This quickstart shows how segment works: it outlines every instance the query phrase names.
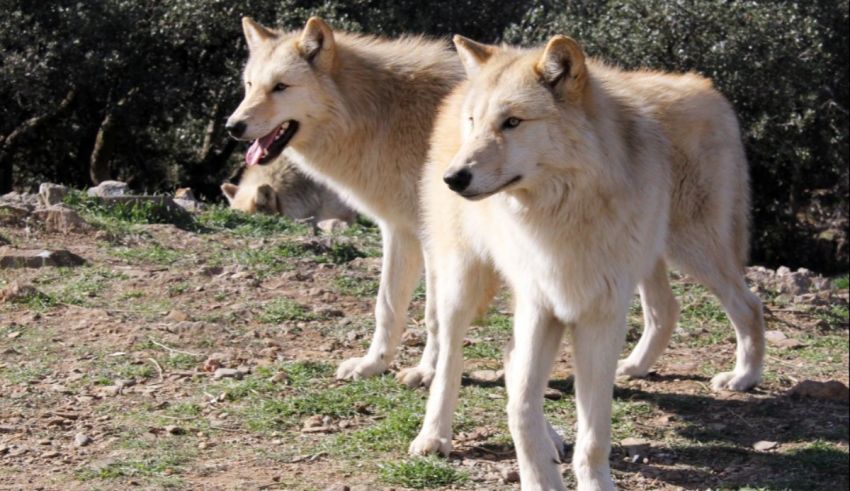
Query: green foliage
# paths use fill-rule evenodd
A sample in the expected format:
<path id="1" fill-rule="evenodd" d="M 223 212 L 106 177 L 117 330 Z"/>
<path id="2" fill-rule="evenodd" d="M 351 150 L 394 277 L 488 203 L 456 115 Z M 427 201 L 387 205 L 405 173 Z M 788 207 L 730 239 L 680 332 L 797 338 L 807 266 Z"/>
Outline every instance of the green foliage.
<path id="1" fill-rule="evenodd" d="M 588 53 L 625 67 L 699 72 L 713 79 L 718 89 L 729 98 L 738 112 L 752 172 L 754 233 L 753 258 L 759 263 L 805 265 L 815 269 L 846 271 L 848 249 L 837 237 L 846 237 L 848 209 L 848 61 L 848 4 L 842 1 L 804 2 L 696 0 L 610 0 L 597 2 L 556 0 L 535 0 L 521 20 L 505 30 L 506 42 L 536 44 L 559 32 L 580 40 Z"/>
<path id="2" fill-rule="evenodd" d="M 626 67 L 700 72 L 711 78 L 737 109 L 752 170 L 754 235 L 753 256 L 758 263 L 801 265 L 825 271 L 846 271 L 848 198 L 848 36 L 848 3 L 839 0 L 805 2 L 702 0 L 535 0 L 519 2 L 437 0 L 433 2 L 262 0 L 180 0 L 150 3 L 127 0 L 28 2 L 21 0 L 0 0 L 0 99 L 0 193 L 12 186 L 27 188 L 46 180 L 84 187 L 89 184 L 92 161 L 103 161 L 111 176 L 125 180 L 138 190 L 167 191 L 188 184 L 203 198 L 220 199 L 219 185 L 240 162 L 241 145 L 227 138 L 222 123 L 241 97 L 239 72 L 247 56 L 239 19 L 245 14 L 282 29 L 299 29 L 310 15 L 320 15 L 336 28 L 392 36 L 410 32 L 442 36 L 458 33 L 486 42 L 504 41 L 534 46 L 557 32 L 579 38 L 589 53 Z M 253 237 L 288 229 L 272 221 L 247 223 L 218 209 L 202 219 Z M 150 210 L 122 210 L 112 223 L 160 223 L 161 218 Z M 340 248 L 330 260 L 347 261 L 352 251 Z M 96 142 L 103 144 L 99 154 L 94 151 Z"/>
<path id="3" fill-rule="evenodd" d="M 229 230 L 237 235 L 251 237 L 263 237 L 278 234 L 294 234 L 303 235 L 307 234 L 308 227 L 281 216 L 260 213 L 250 214 L 219 205 L 206 208 L 196 219 L 199 226 L 215 230 Z"/>

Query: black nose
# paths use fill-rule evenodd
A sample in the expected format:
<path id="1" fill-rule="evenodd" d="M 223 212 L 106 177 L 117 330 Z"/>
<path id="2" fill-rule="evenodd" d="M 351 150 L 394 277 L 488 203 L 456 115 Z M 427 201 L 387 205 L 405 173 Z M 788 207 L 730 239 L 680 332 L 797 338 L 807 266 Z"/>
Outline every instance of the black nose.
<path id="1" fill-rule="evenodd" d="M 466 189 L 469 185 L 473 177 L 471 173 L 468 169 L 464 168 L 454 173 L 443 175 L 444 181 L 452 191 L 460 192 Z"/>
<path id="2" fill-rule="evenodd" d="M 225 127 L 229 134 L 234 138 L 240 138 L 244 133 L 246 129 L 246 124 L 242 121 L 238 121 L 234 123 L 227 123 Z"/>

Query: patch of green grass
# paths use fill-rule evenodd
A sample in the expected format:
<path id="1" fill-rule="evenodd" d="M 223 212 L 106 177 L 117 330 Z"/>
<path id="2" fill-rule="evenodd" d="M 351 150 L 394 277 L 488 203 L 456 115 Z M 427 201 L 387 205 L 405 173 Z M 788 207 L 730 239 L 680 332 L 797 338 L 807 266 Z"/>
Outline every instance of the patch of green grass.
<path id="1" fill-rule="evenodd" d="M 464 348 L 464 359 L 478 359 L 501 360 L 503 356 L 503 349 L 500 343 L 488 341 L 479 341 Z"/>
<path id="2" fill-rule="evenodd" d="M 218 205 L 209 207 L 197 216 L 197 223 L 213 231 L 228 231 L 238 236 L 253 237 L 263 237 L 281 234 L 304 235 L 309 234 L 310 230 L 307 225 L 297 223 L 285 217 L 278 215 L 260 214 L 249 214 L 223 206 Z"/>
<path id="3" fill-rule="evenodd" d="M 171 353 L 162 363 L 163 367 L 180 370 L 188 370 L 196 367 L 199 363 L 199 358 L 191 355 L 176 353 Z"/>
<path id="4" fill-rule="evenodd" d="M 335 283 L 337 290 L 340 294 L 358 297 L 372 297 L 377 294 L 379 286 L 379 281 L 373 278 L 350 276 L 341 276 L 336 278 Z"/>
<path id="5" fill-rule="evenodd" d="M 258 320 L 263 323 L 272 324 L 278 324 L 285 321 L 308 321 L 317 320 L 319 317 L 307 308 L 290 299 L 284 298 L 279 298 L 265 305 L 264 311 L 258 315 Z"/>
<path id="6" fill-rule="evenodd" d="M 490 330 L 503 334 L 511 335 L 512 331 L 513 323 L 511 316 L 499 313 L 500 312 L 492 311 L 484 317 L 475 322 L 476 325 L 483 326 Z"/>
<path id="7" fill-rule="evenodd" d="M 433 457 L 414 458 L 398 461 L 387 462 L 379 465 L 379 478 L 385 483 L 392 485 L 398 485 L 414 489 L 433 488 L 458 484 L 463 484 L 468 481 L 468 474 L 458 470 L 444 460 Z"/>
<path id="8" fill-rule="evenodd" d="M 833 286 L 838 289 L 846 289 L 850 288 L 850 275 L 844 275 L 840 276 L 833 279 Z"/>
<path id="9" fill-rule="evenodd" d="M 113 250 L 112 254 L 117 257 L 126 261 L 134 263 L 150 263 L 164 265 L 170 265 L 178 261 L 182 255 L 180 252 L 157 244 L 153 244 L 149 246 L 138 248 L 121 247 Z"/>
<path id="10" fill-rule="evenodd" d="M 71 190 L 65 199 L 65 203 L 77 210 L 86 221 L 97 227 L 108 231 L 114 235 L 124 235 L 133 231 L 133 226 L 143 224 L 168 223 L 183 228 L 192 228 L 194 224 L 193 217 L 181 209 L 165 206 L 164 204 L 151 201 L 135 201 L 107 203 L 98 198 L 90 197 L 84 192 L 76 190 Z"/>
<path id="11" fill-rule="evenodd" d="M 111 480 L 125 478 L 146 478 L 149 484 L 155 484 L 160 488 L 170 488 L 179 487 L 183 481 L 176 475 L 182 473 L 182 466 L 191 459 L 191 452 L 168 445 L 158 445 L 157 448 L 139 452 L 142 455 L 135 455 L 117 459 L 100 466 L 82 467 L 75 471 L 74 477 L 79 481 L 103 480 Z"/>
<path id="12" fill-rule="evenodd" d="M 76 275 L 68 281 L 56 295 L 57 299 L 63 303 L 78 305 L 85 305 L 89 299 L 95 297 L 104 291 L 110 282 L 117 279 L 127 279 L 126 275 L 103 268 L 86 268 L 72 274 Z"/>
<path id="13" fill-rule="evenodd" d="M 850 318 L 850 311 L 846 305 L 834 304 L 827 309 L 818 311 L 817 316 L 826 322 L 830 329 L 837 329 L 842 328 L 847 329 Z"/>
<path id="14" fill-rule="evenodd" d="M 169 285 L 168 290 L 169 295 L 180 295 L 188 291 L 190 285 L 188 281 L 184 281 L 171 285 Z"/>

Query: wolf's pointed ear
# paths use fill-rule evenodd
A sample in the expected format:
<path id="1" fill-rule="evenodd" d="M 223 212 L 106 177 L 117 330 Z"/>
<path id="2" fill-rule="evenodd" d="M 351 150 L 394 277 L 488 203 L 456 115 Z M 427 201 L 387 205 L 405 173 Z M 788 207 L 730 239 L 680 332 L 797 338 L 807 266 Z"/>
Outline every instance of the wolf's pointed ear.
<path id="1" fill-rule="evenodd" d="M 220 186 L 223 193 L 228 200 L 228 201 L 232 201 L 236 194 L 238 190 L 238 186 L 234 184 L 230 183 L 224 183 Z"/>
<path id="2" fill-rule="evenodd" d="M 459 35 L 454 35 L 453 40 L 454 44 L 468 77 L 470 78 L 478 74 L 481 68 L 498 49 L 494 46 L 483 44 Z"/>
<path id="3" fill-rule="evenodd" d="M 311 17 L 306 24 L 301 36 L 299 43 L 299 47 L 302 57 L 315 67 L 321 70 L 328 72 L 333 68 L 335 56 L 335 43 L 332 29 L 322 20 L 317 17 Z"/>
<path id="4" fill-rule="evenodd" d="M 574 39 L 565 36 L 557 35 L 549 40 L 535 68 L 540 80 L 556 93 L 564 92 L 568 95 L 580 95 L 586 81 L 587 74 L 585 62 L 585 56 L 581 47 Z"/>
<path id="5" fill-rule="evenodd" d="M 249 50 L 252 50 L 263 42 L 276 37 L 275 33 L 269 29 L 259 24 L 249 17 L 242 17 L 242 24 L 244 33 Z"/>

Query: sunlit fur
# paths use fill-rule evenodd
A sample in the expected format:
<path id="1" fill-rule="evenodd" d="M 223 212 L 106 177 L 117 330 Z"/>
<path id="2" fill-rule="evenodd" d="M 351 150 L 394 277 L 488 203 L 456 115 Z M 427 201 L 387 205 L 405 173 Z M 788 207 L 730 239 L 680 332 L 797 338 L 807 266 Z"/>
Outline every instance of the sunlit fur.
<path id="1" fill-rule="evenodd" d="M 353 223 L 357 214 L 341 201 L 336 194 L 325 186 L 308 178 L 284 157 L 280 157 L 267 165 L 255 165 L 246 168 L 240 177 L 239 184 L 223 183 L 221 188 L 231 207 L 248 213 L 258 213 L 277 214 L 299 220 L 307 220 L 314 223 L 328 219 L 338 219 L 348 223 Z"/>
<path id="2" fill-rule="evenodd" d="M 334 31 L 319 19 L 312 18 L 301 32 L 280 32 L 262 27 L 247 18 L 243 23 L 251 54 L 244 71 L 245 98 L 230 119 L 247 123 L 245 138 L 260 138 L 288 120 L 299 121 L 299 129 L 283 153 L 306 173 L 339 193 L 345 201 L 380 224 L 383 241 L 383 262 L 376 311 L 376 331 L 367 355 L 342 362 L 336 376 L 347 379 L 366 377 L 384 372 L 391 363 L 405 325 L 407 308 L 425 262 L 419 237 L 418 186 L 439 101 L 463 78 L 463 69 L 446 42 L 411 36 L 393 40 Z M 431 334 L 420 365 L 402 372 L 399 377 L 410 386 L 429 383 L 437 350 Z M 433 305 L 426 306 L 426 325 L 435 333 Z M 278 82 L 289 86 L 281 92 L 271 91 Z"/>
<path id="3" fill-rule="evenodd" d="M 651 72 L 627 72 L 587 59 L 573 40 L 558 36 L 543 49 L 488 48 L 461 38 L 455 41 L 470 78 L 447 98 L 436 121 L 422 189 L 426 250 L 434 270 L 440 351 L 422 430 L 410 447 L 415 455 L 451 451 L 451 423 L 460 383 L 463 338 L 476 310 L 487 304 L 500 276 L 512 288 L 515 300 L 514 337 L 506 357 L 507 414 L 518 457 L 523 490 L 564 489 L 559 469 L 560 445 L 543 416 L 543 393 L 565 329 L 572 342 L 578 424 L 573 462 L 579 489 L 614 489 L 609 466 L 612 389 L 625 336 L 628 306 L 639 283 L 647 327 L 634 352 L 618 365 L 620 374 L 642 376 L 663 351 L 675 325 L 678 308 L 667 280 L 665 261 L 670 261 L 717 293 L 734 324 L 739 343 L 736 369 L 713 378 L 716 389 L 746 390 L 759 382 L 764 348 L 761 303 L 745 286 L 742 271 L 747 249 L 748 174 L 736 119 L 728 102 L 702 77 Z M 471 171 L 472 179 L 462 196 L 448 189 L 442 178 L 461 169 Z M 514 128 L 503 127 L 508 116 L 523 120 Z"/>

